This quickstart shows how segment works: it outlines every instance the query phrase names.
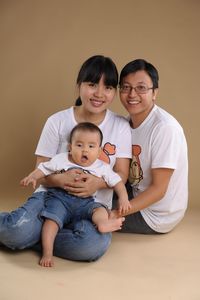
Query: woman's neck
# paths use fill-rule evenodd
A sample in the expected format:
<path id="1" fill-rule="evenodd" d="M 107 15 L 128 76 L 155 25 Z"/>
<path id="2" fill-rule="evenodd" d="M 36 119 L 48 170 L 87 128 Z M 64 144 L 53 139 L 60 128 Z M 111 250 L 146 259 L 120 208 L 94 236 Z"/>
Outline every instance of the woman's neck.
<path id="1" fill-rule="evenodd" d="M 90 122 L 96 125 L 97 125 L 101 124 L 104 119 L 106 114 L 106 110 L 100 113 L 93 113 L 86 111 L 82 105 L 80 106 L 75 106 L 74 109 L 74 116 L 77 122 L 77 123 L 84 122 Z"/>

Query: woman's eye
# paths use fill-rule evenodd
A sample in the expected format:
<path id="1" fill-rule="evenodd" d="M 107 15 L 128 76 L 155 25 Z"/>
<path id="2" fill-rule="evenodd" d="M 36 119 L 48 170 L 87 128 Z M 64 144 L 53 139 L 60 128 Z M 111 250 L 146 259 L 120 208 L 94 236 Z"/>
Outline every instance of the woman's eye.
<path id="1" fill-rule="evenodd" d="M 95 87 L 96 85 L 97 84 L 91 82 L 87 84 L 91 87 Z"/>

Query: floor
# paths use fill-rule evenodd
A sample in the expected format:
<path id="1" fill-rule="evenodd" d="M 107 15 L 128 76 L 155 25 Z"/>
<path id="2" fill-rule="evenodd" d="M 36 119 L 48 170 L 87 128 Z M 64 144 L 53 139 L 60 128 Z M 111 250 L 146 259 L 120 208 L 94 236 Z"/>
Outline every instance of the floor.
<path id="1" fill-rule="evenodd" d="M 0 300 L 28 300 L 45 299 L 52 300 L 58 298 L 61 300 L 71 299 L 73 300 L 84 299 L 88 300 L 92 299 L 99 300 L 115 299 L 156 300 L 200 300 L 200 210 L 194 209 L 188 211 L 184 219 L 178 227 L 168 235 L 149 236 L 114 233 L 111 246 L 106 254 L 99 261 L 91 263 L 79 263 L 55 258 L 55 268 L 43 268 L 38 265 L 39 255 L 31 250 L 15 252 L 0 248 Z"/>

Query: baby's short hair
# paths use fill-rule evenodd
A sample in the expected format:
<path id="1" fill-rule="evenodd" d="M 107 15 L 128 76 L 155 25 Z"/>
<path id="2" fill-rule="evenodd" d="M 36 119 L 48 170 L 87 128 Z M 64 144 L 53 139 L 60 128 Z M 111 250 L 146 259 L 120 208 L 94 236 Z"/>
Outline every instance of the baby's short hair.
<path id="1" fill-rule="evenodd" d="M 69 137 L 69 142 L 71 145 L 73 137 L 75 132 L 79 131 L 83 131 L 88 132 L 86 131 L 93 132 L 97 132 L 95 133 L 99 134 L 100 140 L 100 147 L 102 144 L 103 136 L 102 132 L 99 127 L 92 123 L 88 122 L 82 122 L 78 124 L 72 129 L 72 130 Z"/>

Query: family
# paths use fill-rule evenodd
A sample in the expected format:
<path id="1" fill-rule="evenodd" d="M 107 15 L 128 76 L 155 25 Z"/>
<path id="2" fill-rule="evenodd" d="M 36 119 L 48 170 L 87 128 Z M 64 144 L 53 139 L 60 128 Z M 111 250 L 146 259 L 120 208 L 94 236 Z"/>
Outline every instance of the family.
<path id="1" fill-rule="evenodd" d="M 118 79 L 118 72 L 115 64 L 110 58 L 100 55 L 95 55 L 85 61 L 79 71 L 77 81 L 79 96 L 74 106 L 54 114 L 47 119 L 43 129 L 35 152 L 36 156 L 36 169 L 20 181 L 22 186 L 32 184 L 35 190 L 23 206 L 9 213 L 5 212 L 0 213 L 0 243 L 9 248 L 16 249 L 35 248 L 43 251 L 40 266 L 49 267 L 53 266 L 53 255 L 66 259 L 78 261 L 94 261 L 100 258 L 107 250 L 110 245 L 113 231 L 144 234 L 160 234 L 170 232 L 183 218 L 187 208 L 188 198 L 188 163 L 187 144 L 182 127 L 174 117 L 156 104 L 159 77 L 157 69 L 150 63 L 143 59 L 136 59 L 125 65 Z M 127 119 L 109 110 L 110 104 L 114 101 L 118 86 L 121 103 L 129 113 Z"/>

